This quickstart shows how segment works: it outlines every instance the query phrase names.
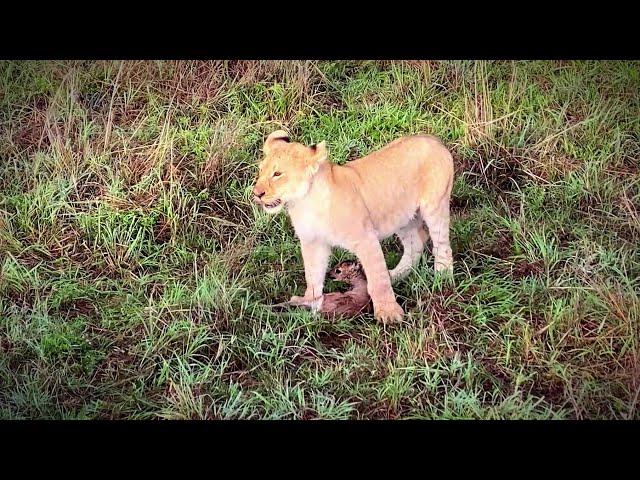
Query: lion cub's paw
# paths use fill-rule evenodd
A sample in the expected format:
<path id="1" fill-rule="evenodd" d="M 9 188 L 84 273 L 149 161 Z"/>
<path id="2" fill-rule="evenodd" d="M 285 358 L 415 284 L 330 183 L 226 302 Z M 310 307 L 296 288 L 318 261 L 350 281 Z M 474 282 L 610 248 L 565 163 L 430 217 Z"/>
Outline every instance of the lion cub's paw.
<path id="1" fill-rule="evenodd" d="M 297 296 L 292 296 L 290 300 L 289 299 L 289 304 L 296 306 L 301 306 L 308 307 L 315 311 L 319 310 L 322 305 L 324 297 L 322 296 L 314 298 L 305 297 Z"/>
<path id="2" fill-rule="evenodd" d="M 397 302 L 392 303 L 380 304 L 374 307 L 375 312 L 374 317 L 380 322 L 385 324 L 399 322 L 402 318 L 404 314 L 403 310 Z"/>

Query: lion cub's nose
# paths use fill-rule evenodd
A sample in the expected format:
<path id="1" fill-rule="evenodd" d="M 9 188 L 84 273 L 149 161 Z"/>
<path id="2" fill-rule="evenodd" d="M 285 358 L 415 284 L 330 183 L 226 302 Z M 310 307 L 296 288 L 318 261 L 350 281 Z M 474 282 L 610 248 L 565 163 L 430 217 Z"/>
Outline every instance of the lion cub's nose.
<path id="1" fill-rule="evenodd" d="M 253 190 L 253 194 L 258 198 L 262 198 L 260 197 L 264 196 L 265 192 L 264 190 L 261 190 L 257 188 L 254 188 Z"/>

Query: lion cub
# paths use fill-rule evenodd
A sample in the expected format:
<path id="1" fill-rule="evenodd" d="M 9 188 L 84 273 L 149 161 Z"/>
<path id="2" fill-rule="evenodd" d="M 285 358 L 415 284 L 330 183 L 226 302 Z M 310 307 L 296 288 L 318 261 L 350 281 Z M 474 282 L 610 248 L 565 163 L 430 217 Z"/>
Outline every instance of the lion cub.
<path id="1" fill-rule="evenodd" d="M 449 205 L 453 179 L 453 162 L 451 154 L 436 138 L 429 136 L 408 136 L 396 140 L 379 150 L 341 166 L 328 162 L 328 153 L 325 142 L 310 146 L 291 141 L 285 131 L 278 130 L 267 137 L 263 147 L 264 157 L 259 166 L 259 174 L 253 190 L 254 199 L 267 213 L 276 214 L 285 207 L 300 241 L 307 286 L 303 297 L 291 297 L 290 304 L 308 306 L 319 311 L 323 302 L 323 286 L 331 248 L 337 246 L 351 251 L 362 264 L 367 280 L 367 289 L 372 301 L 375 319 L 384 322 L 401 320 L 404 312 L 396 301 L 391 281 L 405 276 L 419 260 L 427 236 L 425 222 L 433 245 L 435 270 L 453 272 L 453 263 L 449 237 Z M 389 272 L 379 242 L 394 234 L 399 237 L 403 246 L 403 255 L 397 266 Z"/>

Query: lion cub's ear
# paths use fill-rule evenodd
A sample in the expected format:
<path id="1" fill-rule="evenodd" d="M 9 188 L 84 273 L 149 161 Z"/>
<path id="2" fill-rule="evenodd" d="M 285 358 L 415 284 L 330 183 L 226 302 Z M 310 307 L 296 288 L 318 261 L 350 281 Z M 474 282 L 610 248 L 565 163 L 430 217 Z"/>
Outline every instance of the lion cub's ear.
<path id="1" fill-rule="evenodd" d="M 327 161 L 328 157 L 328 153 L 326 145 L 326 141 L 323 141 L 318 144 L 310 147 L 312 151 L 312 156 L 309 160 L 309 167 L 313 173 L 317 172 L 321 164 Z"/>
<path id="2" fill-rule="evenodd" d="M 283 130 L 277 130 L 270 134 L 265 141 L 263 148 L 263 153 L 268 154 L 269 152 L 277 142 L 290 142 L 290 138 L 288 134 Z"/>

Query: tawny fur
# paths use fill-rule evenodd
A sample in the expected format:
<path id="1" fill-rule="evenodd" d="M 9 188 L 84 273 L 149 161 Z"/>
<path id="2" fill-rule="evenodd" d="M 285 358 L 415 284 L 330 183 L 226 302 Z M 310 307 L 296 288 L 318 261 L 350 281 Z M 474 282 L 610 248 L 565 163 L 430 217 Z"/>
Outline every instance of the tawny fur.
<path id="1" fill-rule="evenodd" d="M 423 222 L 427 225 L 433 245 L 435 270 L 452 272 L 453 264 L 449 239 L 449 206 L 454 170 L 451 154 L 436 138 L 429 136 L 409 136 L 398 139 L 377 151 L 341 166 L 330 163 L 325 142 L 309 147 L 289 140 L 286 132 L 279 130 L 271 134 L 265 141 L 259 175 L 253 192 L 255 200 L 269 213 L 276 214 L 285 207 L 301 244 L 307 287 L 303 297 L 293 296 L 290 302 L 319 310 L 323 301 L 323 286 L 331 248 L 337 245 L 354 253 L 364 268 L 376 318 L 383 322 L 400 320 L 404 312 L 396 301 L 390 281 L 405 276 L 419 259 L 427 237 Z M 379 241 L 395 233 L 400 237 L 404 251 L 401 260 L 390 273 L 387 269 Z"/>

